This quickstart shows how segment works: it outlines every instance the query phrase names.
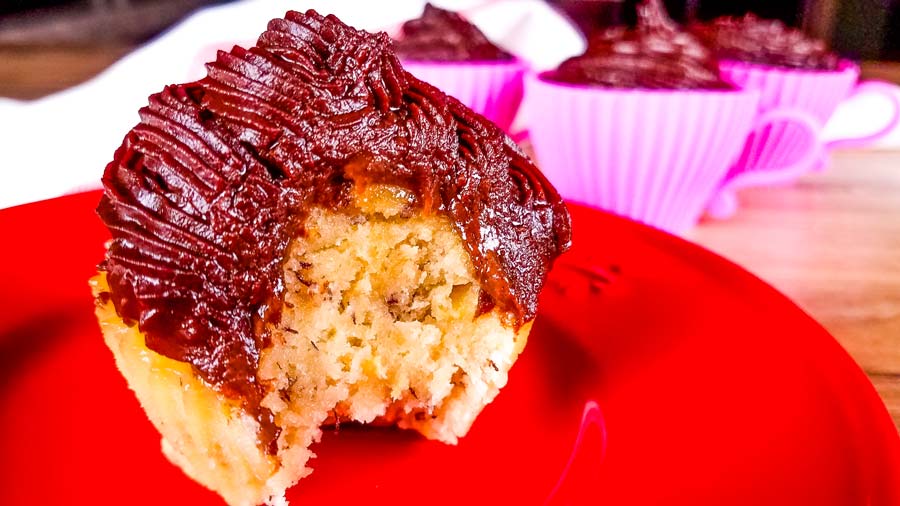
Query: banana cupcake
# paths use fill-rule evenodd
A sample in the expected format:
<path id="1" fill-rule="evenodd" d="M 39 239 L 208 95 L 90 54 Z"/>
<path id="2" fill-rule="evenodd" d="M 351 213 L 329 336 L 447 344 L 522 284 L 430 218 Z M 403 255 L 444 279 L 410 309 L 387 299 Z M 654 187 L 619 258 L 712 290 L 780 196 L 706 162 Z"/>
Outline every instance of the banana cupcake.
<path id="1" fill-rule="evenodd" d="M 321 439 L 321 426 L 342 421 L 393 424 L 452 445 L 465 435 L 481 410 L 497 396 L 524 345 L 537 309 L 537 296 L 554 259 L 570 245 L 569 215 L 559 196 L 533 164 L 498 127 L 402 68 L 387 35 L 354 30 L 335 18 L 310 11 L 272 20 L 254 47 L 220 52 L 203 80 L 168 87 L 152 97 L 105 171 L 98 213 L 113 235 L 93 286 L 101 329 L 119 368 L 162 436 L 165 455 L 195 480 L 220 494 L 229 505 L 283 504 L 283 491 L 310 473 L 311 445 Z"/>

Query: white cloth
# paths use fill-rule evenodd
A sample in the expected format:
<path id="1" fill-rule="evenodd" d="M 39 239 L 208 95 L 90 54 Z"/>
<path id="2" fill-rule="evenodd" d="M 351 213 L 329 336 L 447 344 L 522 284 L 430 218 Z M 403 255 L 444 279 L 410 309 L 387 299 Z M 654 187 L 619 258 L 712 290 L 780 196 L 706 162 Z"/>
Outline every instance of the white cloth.
<path id="1" fill-rule="evenodd" d="M 863 93 L 856 96 L 852 96 L 839 106 L 825 127 L 822 132 L 822 139 L 826 144 L 832 141 L 850 138 L 857 138 L 867 136 L 883 129 L 891 120 L 895 106 L 890 99 L 881 94 L 871 93 Z M 900 149 L 900 124 L 882 137 L 867 146 L 876 149 Z M 900 103 L 900 86 L 893 86 L 893 93 Z"/>
<path id="2" fill-rule="evenodd" d="M 103 170 L 127 131 L 138 122 L 137 110 L 147 103 L 147 97 L 167 84 L 191 81 L 204 75 L 203 63 L 214 58 L 216 49 L 229 49 L 233 44 L 252 45 L 270 19 L 282 16 L 288 10 L 315 9 L 322 13 L 333 13 L 349 24 L 358 28 L 396 32 L 402 21 L 419 16 L 424 6 L 425 0 L 395 0 L 389 3 L 348 0 L 313 0 L 285 2 L 276 0 L 245 0 L 199 11 L 87 82 L 37 101 L 28 102 L 0 99 L 0 208 L 98 187 Z M 446 0 L 432 2 L 439 6 L 462 12 L 494 41 L 527 60 L 537 69 L 551 68 L 567 57 L 584 51 L 584 41 L 571 23 L 541 0 Z"/>

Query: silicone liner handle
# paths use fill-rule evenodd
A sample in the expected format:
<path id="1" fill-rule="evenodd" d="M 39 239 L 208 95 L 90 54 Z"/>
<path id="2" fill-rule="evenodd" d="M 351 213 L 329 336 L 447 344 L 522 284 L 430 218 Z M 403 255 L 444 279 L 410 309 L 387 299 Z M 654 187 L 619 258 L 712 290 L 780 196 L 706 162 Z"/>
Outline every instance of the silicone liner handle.
<path id="1" fill-rule="evenodd" d="M 780 184 L 790 182 L 811 171 L 815 162 L 819 159 L 824 147 L 820 139 L 821 126 L 813 116 L 801 110 L 792 108 L 784 108 L 767 112 L 758 118 L 751 132 L 756 133 L 774 124 L 793 123 L 805 130 L 810 142 L 808 147 L 797 160 L 782 167 L 755 167 L 750 170 L 738 173 L 724 182 L 707 206 L 707 214 L 716 219 L 728 219 L 736 213 L 738 206 L 735 190 L 748 187 Z"/>
<path id="2" fill-rule="evenodd" d="M 865 94 L 875 94 L 884 96 L 890 101 L 893 108 L 893 113 L 891 118 L 885 126 L 873 133 L 858 137 L 838 139 L 829 142 L 824 146 L 829 149 L 840 147 L 861 147 L 877 140 L 883 137 L 896 128 L 900 122 L 900 87 L 886 82 L 878 81 L 865 81 L 858 84 L 851 93 L 848 99 Z"/>

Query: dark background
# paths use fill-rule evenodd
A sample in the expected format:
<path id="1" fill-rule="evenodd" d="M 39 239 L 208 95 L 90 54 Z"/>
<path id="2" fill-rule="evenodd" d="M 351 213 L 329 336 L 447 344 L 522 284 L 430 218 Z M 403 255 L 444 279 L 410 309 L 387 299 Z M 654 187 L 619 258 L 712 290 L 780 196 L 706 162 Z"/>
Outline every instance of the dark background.
<path id="1" fill-rule="evenodd" d="M 228 0 L 0 0 L 0 44 L 49 45 L 139 42 L 158 33 L 190 11 L 203 5 L 222 3 Z M 691 18 L 704 20 L 723 15 L 741 15 L 747 12 L 754 12 L 762 17 L 780 19 L 830 43 L 835 50 L 850 58 L 868 60 L 900 60 L 900 0 L 664 0 L 672 17 L 681 22 Z M 548 0 L 568 12 L 585 31 L 615 23 L 627 23 L 633 20 L 635 0 Z"/>
<path id="2" fill-rule="evenodd" d="M 791 26 L 801 28 L 811 35 L 826 41 L 838 52 L 853 59 L 878 60 L 900 60 L 900 0 L 663 0 L 671 16 L 677 21 L 684 22 L 691 19 L 706 20 L 725 15 L 739 16 L 751 11 L 761 17 L 781 20 Z M 612 23 L 634 23 L 635 6 L 640 0 L 549 0 L 571 13 L 584 32 Z"/>

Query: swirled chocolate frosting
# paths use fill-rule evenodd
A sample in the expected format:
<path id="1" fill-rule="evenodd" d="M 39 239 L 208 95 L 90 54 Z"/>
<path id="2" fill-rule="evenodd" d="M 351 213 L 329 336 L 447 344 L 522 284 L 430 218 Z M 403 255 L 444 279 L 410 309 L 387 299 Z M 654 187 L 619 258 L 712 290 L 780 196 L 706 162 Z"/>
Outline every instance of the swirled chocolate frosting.
<path id="1" fill-rule="evenodd" d="M 514 57 L 488 40 L 476 26 L 462 18 L 459 14 L 435 7 L 428 3 L 425 7 L 422 17 L 405 22 L 402 27 L 402 32 L 395 44 L 395 50 L 402 59 L 413 61 L 456 62 L 475 61 L 512 61 Z"/>
<path id="2" fill-rule="evenodd" d="M 554 258 L 569 247 L 570 235 L 569 215 L 559 195 L 531 162 L 501 130 L 454 99 L 402 70 L 386 33 L 372 34 L 347 27 L 338 18 L 310 11 L 272 20 L 254 48 L 220 52 L 201 81 L 167 87 L 149 98 L 149 105 L 140 110 L 140 123 L 129 132 L 103 175 L 104 194 L 97 211 L 114 236 L 100 269 L 106 271 L 112 299 L 121 318 L 139 324 L 148 347 L 168 357 L 190 363 L 204 380 L 258 412 L 260 389 L 255 380 L 260 350 L 267 345 L 266 324 L 278 321 L 282 289 L 282 266 L 289 240 L 302 234 L 310 206 L 341 209 L 351 201 L 355 185 L 378 183 L 404 186 L 415 194 L 421 213 L 442 213 L 452 221 L 470 255 L 482 289 L 482 309 L 499 308 L 518 324 L 534 318 L 538 293 Z"/>
<path id="3" fill-rule="evenodd" d="M 556 70 L 543 74 L 546 79 L 558 82 L 620 88 L 664 89 L 731 89 L 729 85 L 720 79 L 717 61 L 712 52 L 695 37 L 681 30 L 668 16 L 659 0 L 648 0 L 638 6 L 638 22 L 635 28 L 617 27 L 603 31 L 590 38 L 585 54 L 565 60 Z"/>
<path id="4" fill-rule="evenodd" d="M 782 21 L 762 19 L 752 14 L 748 14 L 741 18 L 723 17 L 704 24 L 699 23 L 691 26 L 690 30 L 701 38 L 716 51 L 719 58 L 780 67 L 810 70 L 836 70 L 840 64 L 840 57 L 829 50 L 826 44 L 822 41 L 807 37 L 802 31 L 788 27 Z"/>

